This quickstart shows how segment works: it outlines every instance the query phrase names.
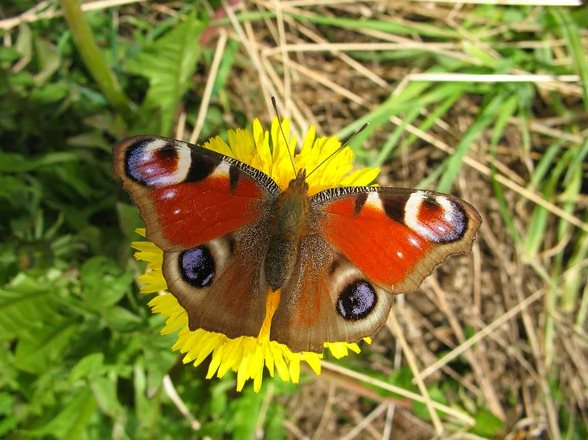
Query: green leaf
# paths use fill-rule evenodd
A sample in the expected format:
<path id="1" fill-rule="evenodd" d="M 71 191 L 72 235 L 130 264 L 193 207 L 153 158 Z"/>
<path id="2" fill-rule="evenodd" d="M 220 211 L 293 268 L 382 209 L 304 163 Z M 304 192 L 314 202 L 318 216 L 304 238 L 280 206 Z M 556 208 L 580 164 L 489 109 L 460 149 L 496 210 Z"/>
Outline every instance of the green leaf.
<path id="1" fill-rule="evenodd" d="M 141 432 L 152 432 L 154 428 L 160 421 L 159 395 L 147 397 L 148 393 L 145 372 L 142 358 L 134 364 L 133 373 L 134 397 L 134 416 L 137 421 L 136 431 Z"/>
<path id="2" fill-rule="evenodd" d="M 250 385 L 243 390 L 239 398 L 232 401 L 230 406 L 232 434 L 232 438 L 236 440 L 247 440 L 255 437 L 255 432 L 258 421 L 259 413 L 265 394 L 266 387 L 262 387 L 262 389 L 259 393 L 255 393 Z"/>
<path id="3" fill-rule="evenodd" d="M 38 331 L 40 323 L 47 322 L 55 312 L 52 298 L 53 290 L 51 287 L 40 283 L 24 274 L 20 274 L 8 285 L 6 289 L 0 289 L 0 340 L 13 338 L 17 336 L 26 335 Z"/>
<path id="4" fill-rule="evenodd" d="M 135 231 L 137 228 L 144 227 L 144 224 L 140 217 L 138 208 L 133 205 L 121 202 L 116 205 L 119 223 L 121 229 L 125 236 L 130 240 L 136 240 L 137 236 Z"/>
<path id="5" fill-rule="evenodd" d="M 70 376 L 71 381 L 74 382 L 84 377 L 90 377 L 99 374 L 101 374 L 104 368 L 104 357 L 103 353 L 93 353 L 84 357 L 75 365 L 71 371 Z"/>
<path id="6" fill-rule="evenodd" d="M 17 200 L 22 197 L 22 195 L 31 190 L 30 185 L 25 183 L 18 179 L 10 176 L 0 176 L 0 197 L 11 201 L 12 203 L 16 204 Z"/>
<path id="7" fill-rule="evenodd" d="M 146 384 L 148 389 L 154 389 L 160 385 L 165 375 L 169 373 L 178 360 L 178 355 L 170 349 L 176 339 L 175 335 L 162 336 L 158 334 L 147 332 L 142 328 L 143 335 L 137 339 L 144 352 L 144 357 L 146 368 L 147 382 Z M 159 333 L 160 326 L 158 326 L 157 333 Z"/>
<path id="8" fill-rule="evenodd" d="M 17 173 L 31 171 L 45 167 L 50 167 L 67 162 L 79 162 L 79 156 L 74 153 L 68 152 L 60 152 L 48 153 L 39 158 L 26 157 L 15 153 L 10 153 L 0 152 L 0 172 L 9 173 Z"/>
<path id="9" fill-rule="evenodd" d="M 19 66 L 19 70 L 25 67 L 30 62 L 32 58 L 33 46 L 33 35 L 30 27 L 26 23 L 22 23 L 19 28 L 19 32 L 17 40 L 15 46 L 16 50 L 20 53 L 21 57 L 18 64 Z"/>
<path id="10" fill-rule="evenodd" d="M 48 84 L 44 86 L 34 89 L 29 96 L 30 100 L 40 104 L 48 104 L 59 101 L 66 97 L 69 91 L 69 86 L 64 83 L 57 82 L 57 83 Z"/>
<path id="11" fill-rule="evenodd" d="M 471 431 L 476 434 L 486 437 L 491 438 L 495 438 L 503 431 L 504 427 L 504 423 L 500 419 L 490 412 L 485 410 L 480 410 L 474 415 L 475 424 Z"/>
<path id="12" fill-rule="evenodd" d="M 123 114 L 126 114 L 130 108 L 127 98 L 122 89 L 117 79 L 107 63 L 103 53 L 99 48 L 92 30 L 88 22 L 88 16 L 83 13 L 81 6 L 81 2 L 77 0 L 61 0 L 61 10 L 67 24 L 73 40 L 84 64 L 102 91 L 105 97 L 111 105 Z"/>
<path id="13" fill-rule="evenodd" d="M 37 57 L 40 68 L 40 70 L 34 77 L 35 84 L 38 86 L 45 84 L 55 72 L 59 69 L 60 61 L 59 55 L 54 47 L 43 39 L 37 38 L 34 42 Z"/>
<path id="14" fill-rule="evenodd" d="M 117 418 L 123 411 L 120 402 L 118 401 L 116 388 L 117 386 L 116 376 L 112 377 L 110 376 L 106 377 L 102 376 L 91 379 L 90 386 L 95 399 L 101 411 L 102 412 L 113 418 Z"/>
<path id="15" fill-rule="evenodd" d="M 413 410 L 416 415 L 421 418 L 425 420 L 431 420 L 430 413 L 425 403 L 421 402 L 414 402 L 413 406 Z M 442 391 L 437 387 L 427 387 L 427 390 L 432 401 L 441 403 L 446 404 L 446 400 L 444 395 Z"/>
<path id="16" fill-rule="evenodd" d="M 114 261 L 102 256 L 98 256 L 92 258 L 84 263 L 81 269 L 81 282 L 84 294 L 85 301 L 89 306 L 95 310 L 101 310 L 109 307 L 117 303 L 125 293 L 131 284 L 134 276 L 132 272 L 123 272 L 120 268 Z"/>
<path id="17" fill-rule="evenodd" d="M 0 46 L 0 67 L 6 67 L 16 61 L 20 56 L 20 54 L 15 48 L 11 47 Z"/>
<path id="18" fill-rule="evenodd" d="M 17 425 L 19 420 L 14 413 L 15 413 L 14 409 L 16 404 L 15 397 L 8 393 L 2 392 L 0 395 L 0 415 L 2 416 L 0 419 L 0 436 L 4 438 L 4 436 L 13 430 Z"/>
<path id="19" fill-rule="evenodd" d="M 581 79 L 580 83 L 582 87 L 585 109 L 588 109 L 588 57 L 586 54 L 586 48 L 582 41 L 580 30 L 574 21 L 569 11 L 562 8 L 553 8 L 552 12 L 560 27 L 561 32 L 565 38 L 571 58 L 573 64 Z"/>
<path id="20" fill-rule="evenodd" d="M 283 405 L 276 404 L 272 404 L 269 408 L 265 428 L 264 437 L 270 439 L 277 440 L 284 439 L 288 438 L 286 430 L 284 426 L 284 422 L 287 418 L 286 410 Z"/>
<path id="21" fill-rule="evenodd" d="M 489 52 L 485 47 L 481 47 L 481 45 L 472 43 L 472 42 L 466 40 L 462 42 L 462 44 L 465 53 L 478 61 L 480 65 L 483 65 L 492 68 L 496 68 L 498 61 L 498 59 Z"/>
<path id="22" fill-rule="evenodd" d="M 193 15 L 189 15 L 186 20 L 144 49 L 137 58 L 128 62 L 125 68 L 128 72 L 147 77 L 150 84 L 144 104 L 149 109 L 160 109 L 161 134 L 170 135 L 178 104 L 187 90 L 190 83 L 190 79 L 196 68 L 196 64 L 201 55 L 201 49 L 198 40 L 205 27 L 204 23 L 196 19 Z"/>
<path id="23" fill-rule="evenodd" d="M 96 408 L 96 403 L 89 389 L 82 389 L 77 391 L 60 412 L 46 424 L 33 430 L 27 432 L 38 437 L 47 437 L 49 434 L 56 438 L 64 440 L 76 440 L 80 438 Z"/>
<path id="24" fill-rule="evenodd" d="M 137 328 L 142 322 L 141 318 L 127 310 L 121 307 L 111 307 L 107 312 L 103 314 L 103 318 L 106 322 L 108 326 L 115 330 L 124 332 L 133 330 Z"/>
<path id="25" fill-rule="evenodd" d="M 409 35 L 419 35 L 423 37 L 442 38 L 455 38 L 459 37 L 459 33 L 454 29 L 447 26 L 440 26 L 414 21 L 410 21 L 401 19 L 391 20 L 382 20 L 368 19 L 358 20 L 354 18 L 336 17 L 326 14 L 325 15 L 319 14 L 314 15 L 308 14 L 301 15 L 294 13 L 289 13 L 289 15 L 304 22 L 308 21 L 328 26 L 338 27 L 355 30 L 355 29 L 379 31 L 392 34 Z"/>
<path id="26" fill-rule="evenodd" d="M 21 370 L 32 373 L 41 373 L 45 371 L 47 366 L 63 358 L 72 339 L 78 328 L 77 324 L 73 322 L 64 322 L 59 325 L 44 325 L 30 337 L 20 339 L 17 345 L 15 357 L 15 366 Z"/>
<path id="27" fill-rule="evenodd" d="M 483 134 L 487 126 L 498 117 L 504 99 L 502 94 L 496 94 L 488 104 L 483 109 L 478 117 L 464 134 L 455 148 L 455 152 L 445 161 L 446 169 L 441 179 L 437 189 L 441 192 L 449 192 L 454 181 L 458 176 L 462 166 L 463 160 L 473 145 L 474 141 Z"/>

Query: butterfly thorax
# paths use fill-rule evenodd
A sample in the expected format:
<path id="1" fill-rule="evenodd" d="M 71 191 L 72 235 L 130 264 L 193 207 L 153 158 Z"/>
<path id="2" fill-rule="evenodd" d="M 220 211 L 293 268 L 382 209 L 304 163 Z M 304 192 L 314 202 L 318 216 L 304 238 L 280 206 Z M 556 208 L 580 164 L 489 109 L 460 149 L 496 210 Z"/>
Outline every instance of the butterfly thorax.
<path id="1" fill-rule="evenodd" d="M 281 288 L 292 275 L 296 265 L 300 240 L 309 232 L 309 214 L 310 204 L 308 196 L 308 185 L 305 180 L 305 170 L 301 170 L 295 179 L 291 180 L 287 189 L 280 194 L 276 200 L 269 231 L 270 235 L 269 247 L 265 259 L 265 277 L 270 286 L 274 290 Z"/>

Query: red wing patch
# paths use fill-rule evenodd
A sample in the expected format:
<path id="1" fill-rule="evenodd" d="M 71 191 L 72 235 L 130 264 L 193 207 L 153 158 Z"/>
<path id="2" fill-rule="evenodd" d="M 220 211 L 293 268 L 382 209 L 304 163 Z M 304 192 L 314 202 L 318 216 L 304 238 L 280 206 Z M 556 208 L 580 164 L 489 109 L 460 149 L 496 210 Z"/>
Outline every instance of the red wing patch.
<path id="1" fill-rule="evenodd" d="M 183 248 L 190 248 L 232 231 L 260 219 L 261 211 L 260 200 L 264 196 L 261 188 L 249 178 L 240 179 L 239 184 L 232 190 L 228 177 L 218 177 L 212 176 L 199 182 L 187 182 L 154 189 L 151 195 L 163 236 L 168 241 Z"/>
<path id="2" fill-rule="evenodd" d="M 121 179 L 139 208 L 147 229 L 147 237 L 165 251 L 175 251 L 194 247 L 251 223 L 260 222 L 267 213 L 269 202 L 279 194 L 279 188 L 269 176 L 227 156 L 176 140 L 157 137 L 140 136 L 125 140 L 117 145 L 114 152 L 114 173 Z"/>
<path id="3" fill-rule="evenodd" d="M 364 205 L 360 212 L 356 213 L 356 204 L 353 198 L 347 197 L 328 204 L 326 208 L 327 214 L 322 223 L 327 239 L 363 271 L 368 278 L 381 285 L 393 286 L 401 283 L 432 247 L 432 244 L 405 225 L 389 218 L 384 211 L 368 204 Z"/>
<path id="4" fill-rule="evenodd" d="M 319 206 L 319 228 L 333 246 L 345 255 L 349 260 L 363 271 L 368 278 L 396 293 L 414 290 L 433 268 L 450 255 L 469 252 L 473 239 L 481 221 L 479 215 L 471 205 L 453 196 L 428 191 L 390 188 L 353 188 L 345 189 L 335 188 L 318 194 L 315 199 Z"/>

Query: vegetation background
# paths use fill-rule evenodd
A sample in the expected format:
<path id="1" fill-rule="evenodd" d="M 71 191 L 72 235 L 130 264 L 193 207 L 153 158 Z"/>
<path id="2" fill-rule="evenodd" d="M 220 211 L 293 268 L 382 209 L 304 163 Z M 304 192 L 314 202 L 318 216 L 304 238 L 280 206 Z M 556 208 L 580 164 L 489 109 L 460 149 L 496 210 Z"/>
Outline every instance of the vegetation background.
<path id="1" fill-rule="evenodd" d="M 370 1 L 266 0 L 221 2 L 110 0 L 84 2 L 82 12 L 77 1 L 3 0 L 0 6 L 0 388 L 0 437 L 11 439 L 290 438 L 588 438 L 588 284 L 588 166 L 588 10 L 577 1 Z M 267 378 L 260 393 L 234 391 L 235 379 L 204 381 L 206 367 L 182 366 L 181 358 L 169 348 L 175 338 L 158 336 L 163 318 L 151 314 L 134 281 L 143 268 L 131 258 L 130 244 L 141 221 L 110 169 L 113 142 L 136 133 L 167 135 L 200 141 L 233 127 L 248 126 L 254 117 L 270 121 L 272 94 L 301 134 L 313 123 L 320 133 L 345 136 L 367 121 L 370 127 L 353 141 L 359 164 L 382 166 L 381 184 L 438 189 L 460 195 L 477 207 L 485 219 L 471 255 L 452 259 L 425 281 L 420 292 L 398 298 L 388 324 L 359 355 L 324 363 L 322 376 L 304 375 L 299 387 Z"/>

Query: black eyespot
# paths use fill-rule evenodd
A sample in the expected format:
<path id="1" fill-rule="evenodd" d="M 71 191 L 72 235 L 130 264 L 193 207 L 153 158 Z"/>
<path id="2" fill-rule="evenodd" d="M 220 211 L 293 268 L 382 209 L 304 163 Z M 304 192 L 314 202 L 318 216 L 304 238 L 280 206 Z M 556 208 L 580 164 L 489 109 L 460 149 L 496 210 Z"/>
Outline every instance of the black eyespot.
<path id="1" fill-rule="evenodd" d="M 178 178 L 177 172 L 180 161 L 178 149 L 171 143 L 165 143 L 164 140 L 156 138 L 147 138 L 137 140 L 127 148 L 125 155 L 125 173 L 127 177 L 142 185 L 155 187 L 168 185 Z"/>
<path id="2" fill-rule="evenodd" d="M 356 280 L 344 288 L 337 301 L 337 311 L 345 320 L 358 320 L 366 317 L 374 308 L 377 302 L 377 297 L 374 289 L 366 280 Z"/>
<path id="3" fill-rule="evenodd" d="M 187 250 L 181 253 L 179 260 L 180 272 L 184 280 L 190 284 L 198 288 L 206 287 L 212 284 L 215 273 L 215 267 L 214 260 L 209 250 L 206 246 L 199 246 L 199 247 Z"/>

